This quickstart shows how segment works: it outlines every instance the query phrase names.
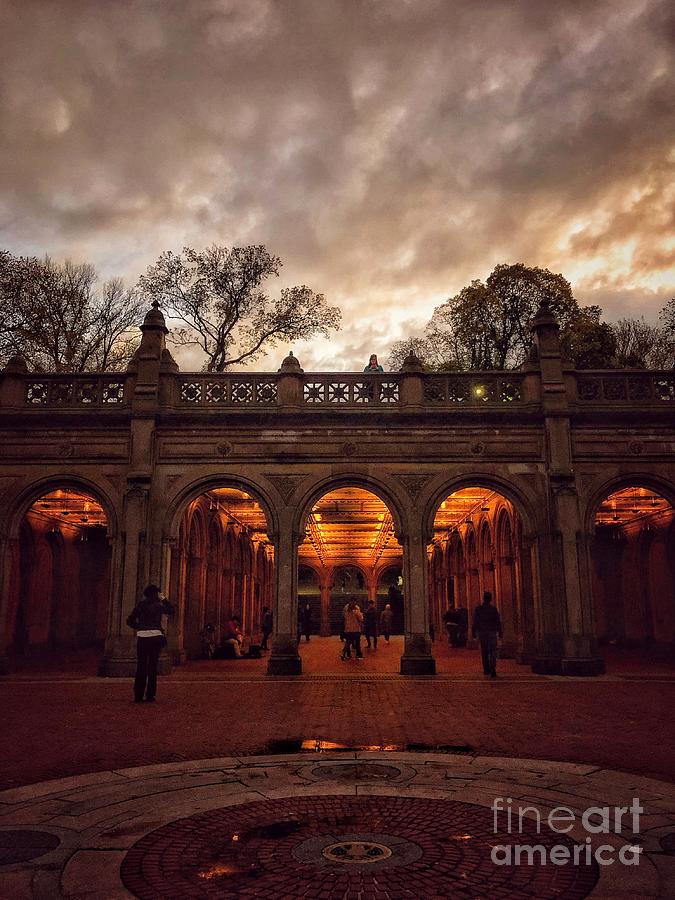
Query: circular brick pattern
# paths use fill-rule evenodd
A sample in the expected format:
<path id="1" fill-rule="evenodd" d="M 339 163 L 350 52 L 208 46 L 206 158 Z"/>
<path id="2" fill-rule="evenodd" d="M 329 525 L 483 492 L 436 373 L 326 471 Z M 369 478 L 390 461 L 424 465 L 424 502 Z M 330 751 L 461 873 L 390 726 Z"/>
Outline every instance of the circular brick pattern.
<path id="1" fill-rule="evenodd" d="M 402 770 L 396 766 L 373 763 L 357 763 L 333 764 L 325 764 L 312 768 L 311 775 L 317 780 L 325 780 L 366 781 L 388 781 L 400 778 Z"/>
<path id="2" fill-rule="evenodd" d="M 304 898 L 308 900 L 337 900 L 349 896 L 396 900 L 424 897 L 485 896 L 515 900 L 575 900 L 586 897 L 598 881 L 598 865 L 495 865 L 490 858 L 493 844 L 561 845 L 574 846 L 568 838 L 524 823 L 522 835 L 494 834 L 491 809 L 459 802 L 417 798 L 340 796 L 291 798 L 256 802 L 221 808 L 179 820 L 146 835 L 129 850 L 120 868 L 125 887 L 142 900 L 160 897 L 201 898 Z M 356 841 L 385 845 L 395 856 L 397 839 L 403 847 L 415 846 L 418 852 L 405 865 L 387 866 L 390 858 L 367 865 L 347 865 L 329 860 L 322 852 L 328 845 Z M 313 849 L 298 859 L 293 850 L 314 839 Z"/>
<path id="3" fill-rule="evenodd" d="M 60 839 L 55 835 L 44 831 L 23 829 L 12 829 L 10 830 L 0 830 L 0 865 L 9 865 L 29 861 L 54 850 L 60 843 Z"/>

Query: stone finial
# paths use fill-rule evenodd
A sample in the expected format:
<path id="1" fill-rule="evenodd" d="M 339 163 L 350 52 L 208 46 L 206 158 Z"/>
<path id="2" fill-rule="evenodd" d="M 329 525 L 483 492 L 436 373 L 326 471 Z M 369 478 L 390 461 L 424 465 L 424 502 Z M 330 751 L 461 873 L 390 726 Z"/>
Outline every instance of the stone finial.
<path id="1" fill-rule="evenodd" d="M 539 327 L 554 325 L 559 328 L 558 322 L 552 311 L 550 305 L 548 298 L 544 297 L 541 302 L 537 311 L 531 323 L 531 329 L 533 330 Z"/>
<path id="2" fill-rule="evenodd" d="M 291 350 L 288 355 L 282 362 L 278 372 L 280 373 L 291 374 L 295 373 L 302 374 L 304 370 L 301 367 L 298 359 L 294 356 Z"/>
<path id="3" fill-rule="evenodd" d="M 7 373 L 23 374 L 28 372 L 28 366 L 26 361 L 20 354 L 15 354 L 10 357 L 2 370 Z"/>
<path id="4" fill-rule="evenodd" d="M 168 332 L 166 325 L 164 316 L 161 311 L 158 300 L 154 300 L 149 311 L 148 311 L 140 328 L 142 332 L 149 330 L 162 330 L 166 335 Z"/>
<path id="5" fill-rule="evenodd" d="M 424 367 L 422 362 L 416 354 L 411 349 L 403 361 L 403 362 L 400 368 L 400 372 L 405 373 L 420 373 L 424 372 Z"/>

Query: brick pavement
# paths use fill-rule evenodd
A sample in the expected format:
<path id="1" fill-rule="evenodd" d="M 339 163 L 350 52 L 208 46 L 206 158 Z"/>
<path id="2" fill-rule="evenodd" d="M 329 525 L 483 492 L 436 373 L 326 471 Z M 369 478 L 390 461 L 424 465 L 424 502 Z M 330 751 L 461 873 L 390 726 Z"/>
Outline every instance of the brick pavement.
<path id="1" fill-rule="evenodd" d="M 0 735 L 0 787 L 8 787 L 45 779 L 134 765 L 263 751 L 270 741 L 318 739 L 349 745 L 417 744 L 467 746 L 483 753 L 583 762 L 675 779 L 675 718 L 675 683 L 666 680 L 554 679 L 504 679 L 492 682 L 456 679 L 414 680 L 373 678 L 321 680 L 222 679 L 211 673 L 200 678 L 193 672 L 180 679 L 174 675 L 160 680 L 157 704 L 132 704 L 130 679 L 37 680 L 6 679 L 0 683 L 3 725 Z"/>

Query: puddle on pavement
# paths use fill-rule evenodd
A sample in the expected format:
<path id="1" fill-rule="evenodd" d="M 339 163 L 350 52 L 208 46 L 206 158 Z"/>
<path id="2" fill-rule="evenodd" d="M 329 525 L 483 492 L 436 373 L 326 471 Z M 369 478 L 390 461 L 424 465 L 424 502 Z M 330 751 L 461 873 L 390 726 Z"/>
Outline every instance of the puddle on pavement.
<path id="1" fill-rule="evenodd" d="M 316 738 L 308 739 L 299 738 L 269 741 L 265 746 L 267 752 L 271 754 L 292 754 L 306 752 L 353 752 L 357 751 L 388 752 L 445 753 L 452 754 L 472 754 L 477 752 L 472 746 L 464 744 L 428 744 L 424 743 L 390 744 L 356 744 L 348 745 Z"/>

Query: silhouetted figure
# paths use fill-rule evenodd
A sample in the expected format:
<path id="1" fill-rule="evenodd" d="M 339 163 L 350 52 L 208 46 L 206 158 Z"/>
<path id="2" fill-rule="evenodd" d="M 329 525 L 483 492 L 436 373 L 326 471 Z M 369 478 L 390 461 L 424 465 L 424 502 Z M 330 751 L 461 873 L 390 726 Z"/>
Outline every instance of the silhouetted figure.
<path id="1" fill-rule="evenodd" d="M 261 650 L 268 650 L 268 640 L 273 630 L 273 616 L 271 611 L 267 606 L 263 606 L 262 611 L 262 634 L 263 636 L 261 646 Z"/>
<path id="2" fill-rule="evenodd" d="M 309 642 L 312 628 L 312 615 L 310 603 L 306 602 L 300 606 L 298 614 L 298 639 L 300 639 L 300 635 L 304 634 L 306 642 Z"/>
<path id="3" fill-rule="evenodd" d="M 479 637 L 484 674 L 492 678 L 496 678 L 497 643 L 498 637 L 502 637 L 502 628 L 499 613 L 492 604 L 492 596 L 490 592 L 485 592 L 483 596 L 483 603 L 474 610 L 474 615 L 472 629 L 473 637 Z"/>
<path id="4" fill-rule="evenodd" d="M 388 645 L 389 641 L 393 625 L 394 614 L 389 603 L 387 603 L 381 613 L 379 623 L 380 631 L 384 637 Z"/>
<path id="5" fill-rule="evenodd" d="M 374 600 L 370 600 L 364 615 L 364 633 L 367 644 L 367 649 L 371 649 L 371 639 L 373 642 L 373 649 L 377 650 L 378 632 L 378 616 L 376 606 Z"/>
<path id="6" fill-rule="evenodd" d="M 136 606 L 127 620 L 127 624 L 136 631 L 137 643 L 137 667 L 134 685 L 134 702 L 141 703 L 145 697 L 146 702 L 154 702 L 156 697 L 158 660 L 162 649 L 166 644 L 166 638 L 162 629 L 162 619 L 163 615 L 172 616 L 173 607 L 160 592 L 158 585 L 150 584 L 143 590 L 144 597 Z"/>

